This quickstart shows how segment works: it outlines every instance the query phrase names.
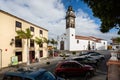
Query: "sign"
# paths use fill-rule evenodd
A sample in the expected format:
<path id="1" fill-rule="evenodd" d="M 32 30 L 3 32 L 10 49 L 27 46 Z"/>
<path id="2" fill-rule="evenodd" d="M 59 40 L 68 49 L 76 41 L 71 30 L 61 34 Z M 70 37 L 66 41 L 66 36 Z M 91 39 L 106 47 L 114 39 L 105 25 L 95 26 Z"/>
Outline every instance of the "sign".
<path id="1" fill-rule="evenodd" d="M 17 56 L 13 56 L 12 58 L 11 56 L 11 61 L 12 65 L 17 65 L 18 63 L 18 57 Z"/>

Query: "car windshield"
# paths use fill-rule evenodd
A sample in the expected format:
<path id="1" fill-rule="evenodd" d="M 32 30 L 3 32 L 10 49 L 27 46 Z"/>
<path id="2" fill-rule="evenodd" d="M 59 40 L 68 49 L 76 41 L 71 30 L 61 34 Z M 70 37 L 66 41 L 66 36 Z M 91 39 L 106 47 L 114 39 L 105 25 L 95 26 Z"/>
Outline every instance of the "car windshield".
<path id="1" fill-rule="evenodd" d="M 36 77 L 35 80 L 55 80 L 56 79 L 54 75 L 53 74 L 49 72 L 45 72 L 44 74 Z"/>

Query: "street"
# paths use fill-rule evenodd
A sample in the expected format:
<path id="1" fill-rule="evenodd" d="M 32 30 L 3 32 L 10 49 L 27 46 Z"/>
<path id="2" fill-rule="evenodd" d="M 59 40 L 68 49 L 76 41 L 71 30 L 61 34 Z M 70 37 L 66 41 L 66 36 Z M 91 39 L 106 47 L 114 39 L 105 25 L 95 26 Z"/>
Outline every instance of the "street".
<path id="1" fill-rule="evenodd" d="M 95 73 L 95 75 L 89 80 L 97 80 L 95 79 L 100 80 L 105 80 L 106 78 L 107 71 L 107 67 L 106 63 L 110 57 L 110 51 L 99 51 L 97 52 L 101 52 L 100 53 L 105 55 L 105 60 L 104 60 L 101 62 L 100 63 Z M 37 64 L 37 63 L 33 65 L 30 66 L 38 68 L 42 68 L 46 69 L 54 74 L 54 70 L 56 66 L 56 65 L 60 60 L 64 60 L 63 59 L 59 57 L 60 58 L 56 58 L 56 60 L 49 60 L 50 62 L 50 64 L 46 64 L 45 62 L 42 64 Z M 76 78 L 78 79 L 74 78 L 70 78 L 72 79 L 66 79 L 69 80 L 84 80 L 81 78 Z M 0 76 L 0 80 L 2 80 L 2 73 Z"/>

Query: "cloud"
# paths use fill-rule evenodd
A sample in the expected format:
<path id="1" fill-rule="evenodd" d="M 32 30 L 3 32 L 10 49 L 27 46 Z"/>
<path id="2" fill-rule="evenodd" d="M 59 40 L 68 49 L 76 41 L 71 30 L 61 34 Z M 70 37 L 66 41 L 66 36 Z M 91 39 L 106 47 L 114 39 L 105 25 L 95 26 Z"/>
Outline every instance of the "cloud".
<path id="1" fill-rule="evenodd" d="M 99 27 L 101 26 L 97 24 L 96 25 L 95 20 L 91 19 L 90 16 L 81 9 L 77 9 L 79 10 L 76 12 L 76 34 L 78 35 L 93 36 L 104 39 L 110 41 L 110 40 L 114 35 L 114 37 L 117 36 L 115 37 L 119 36 L 115 33 L 104 33 L 100 32 Z"/>
<path id="2" fill-rule="evenodd" d="M 65 20 L 66 10 L 62 2 L 60 1 L 62 0 L 0 0 L 0 9 L 1 9 L 12 14 L 28 21 L 40 26 L 49 30 L 49 38 L 55 38 L 59 35 L 63 34 L 65 31 Z M 96 24 L 94 20 L 90 19 L 89 14 L 85 13 L 82 9 L 77 9 L 79 10 L 75 12 L 76 14 L 76 34 L 89 36 L 93 35 L 92 36 L 100 37 L 105 39 L 109 39 L 113 36 L 117 34 L 110 33 L 104 34 L 99 31 L 99 26 L 101 25 Z"/>

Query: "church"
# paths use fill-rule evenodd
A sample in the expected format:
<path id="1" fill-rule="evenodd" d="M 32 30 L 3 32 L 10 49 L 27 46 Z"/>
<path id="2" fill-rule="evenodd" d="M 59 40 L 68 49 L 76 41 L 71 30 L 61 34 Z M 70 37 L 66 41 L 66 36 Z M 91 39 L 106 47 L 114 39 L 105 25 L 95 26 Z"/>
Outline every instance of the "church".
<path id="1" fill-rule="evenodd" d="M 59 50 L 74 51 L 90 50 L 107 50 L 107 41 L 103 39 L 92 36 L 88 36 L 76 35 L 75 32 L 75 26 L 76 28 L 75 23 L 75 19 L 76 17 L 73 9 L 72 6 L 69 6 L 67 11 L 66 14 L 66 18 L 65 16 L 66 22 L 66 32 L 59 36 L 58 39 L 58 43 L 57 47 Z"/>

